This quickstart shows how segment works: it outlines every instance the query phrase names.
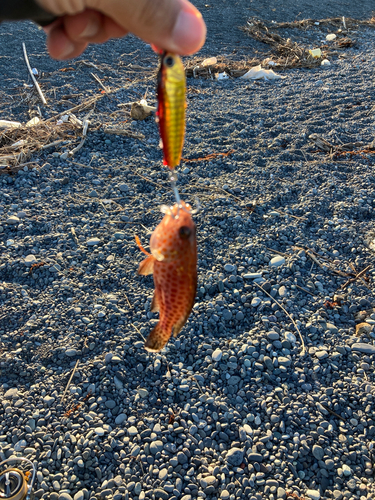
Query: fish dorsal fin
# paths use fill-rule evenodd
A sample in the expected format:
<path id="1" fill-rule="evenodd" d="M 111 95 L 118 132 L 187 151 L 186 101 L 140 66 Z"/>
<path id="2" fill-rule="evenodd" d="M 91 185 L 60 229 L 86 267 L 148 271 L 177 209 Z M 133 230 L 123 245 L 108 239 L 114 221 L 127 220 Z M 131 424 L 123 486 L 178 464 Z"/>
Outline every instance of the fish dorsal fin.
<path id="1" fill-rule="evenodd" d="M 159 296 L 156 290 L 155 289 L 154 293 L 151 306 L 151 312 L 158 312 L 160 309 L 160 301 Z"/>
<path id="2" fill-rule="evenodd" d="M 139 264 L 138 273 L 140 275 L 148 275 L 153 274 L 154 268 L 155 257 L 152 255 L 150 255 Z"/>

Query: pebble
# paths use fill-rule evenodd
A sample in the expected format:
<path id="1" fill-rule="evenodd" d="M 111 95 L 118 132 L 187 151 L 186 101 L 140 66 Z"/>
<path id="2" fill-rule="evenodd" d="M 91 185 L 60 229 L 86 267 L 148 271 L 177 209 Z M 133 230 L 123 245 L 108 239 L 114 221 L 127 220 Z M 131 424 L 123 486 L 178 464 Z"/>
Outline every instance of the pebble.
<path id="1" fill-rule="evenodd" d="M 72 496 L 68 493 L 64 492 L 61 492 L 59 495 L 58 500 L 73 500 Z"/>
<path id="2" fill-rule="evenodd" d="M 285 264 L 286 261 L 284 257 L 279 255 L 274 257 L 270 260 L 269 265 L 272 267 L 279 267 Z"/>
<path id="3" fill-rule="evenodd" d="M 89 239 L 88 239 L 86 243 L 89 246 L 95 246 L 99 244 L 100 244 L 101 241 L 100 238 L 94 237 Z"/>
<path id="4" fill-rule="evenodd" d="M 13 225 L 17 224 L 21 221 L 20 220 L 17 216 L 13 215 L 7 218 L 5 222 L 7 223 L 5 224 Z"/>
<path id="5" fill-rule="evenodd" d="M 251 306 L 255 308 L 259 306 L 261 303 L 262 302 L 260 298 L 258 297 L 254 297 L 251 302 Z"/>
<path id="6" fill-rule="evenodd" d="M 351 469 L 347 464 L 343 464 L 342 467 L 342 471 L 345 477 L 346 476 L 350 476 L 352 474 L 352 470 Z"/>
<path id="7" fill-rule="evenodd" d="M 162 451 L 164 446 L 162 441 L 158 440 L 156 440 L 150 444 L 150 450 L 151 454 L 156 455 L 157 453 Z"/>
<path id="8" fill-rule="evenodd" d="M 236 447 L 232 447 L 228 452 L 226 456 L 226 459 L 228 463 L 234 466 L 238 467 L 243 462 L 243 458 L 244 454 L 242 450 Z"/>
<path id="9" fill-rule="evenodd" d="M 364 343 L 353 343 L 351 347 L 352 350 L 367 354 L 375 354 L 375 345 L 372 345 Z"/>
<path id="10" fill-rule="evenodd" d="M 313 456 L 318 460 L 322 460 L 324 456 L 324 451 L 322 447 L 318 445 L 314 445 L 312 451 Z"/>
<path id="11" fill-rule="evenodd" d="M 253 279 L 253 280 L 257 279 L 262 278 L 262 273 L 247 273 L 243 275 L 244 280 L 245 279 Z"/>
<path id="12" fill-rule="evenodd" d="M 227 272 L 233 272 L 235 270 L 235 266 L 234 266 L 231 264 L 225 264 L 224 266 L 224 270 Z"/>
<path id="13" fill-rule="evenodd" d="M 29 267 L 37 262 L 35 255 L 31 254 L 25 257 L 24 261 L 26 265 L 27 266 Z"/>
<path id="14" fill-rule="evenodd" d="M 308 489 L 306 492 L 307 497 L 311 499 L 312 500 L 320 500 L 321 496 L 319 491 L 318 490 Z"/>
<path id="15" fill-rule="evenodd" d="M 215 362 L 220 362 L 220 361 L 222 358 L 223 353 L 220 349 L 216 349 L 212 354 L 212 360 Z"/>

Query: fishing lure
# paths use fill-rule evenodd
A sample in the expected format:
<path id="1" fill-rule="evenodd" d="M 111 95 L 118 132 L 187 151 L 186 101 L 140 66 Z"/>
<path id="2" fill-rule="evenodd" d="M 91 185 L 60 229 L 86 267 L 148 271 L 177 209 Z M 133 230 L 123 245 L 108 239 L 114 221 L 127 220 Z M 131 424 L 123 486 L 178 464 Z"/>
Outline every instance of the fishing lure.
<path id="1" fill-rule="evenodd" d="M 163 162 L 172 172 L 180 163 L 185 135 L 186 86 L 186 80 L 184 67 L 179 56 L 168 52 L 163 52 L 161 55 L 157 84 L 158 103 L 157 116 L 164 157 Z"/>

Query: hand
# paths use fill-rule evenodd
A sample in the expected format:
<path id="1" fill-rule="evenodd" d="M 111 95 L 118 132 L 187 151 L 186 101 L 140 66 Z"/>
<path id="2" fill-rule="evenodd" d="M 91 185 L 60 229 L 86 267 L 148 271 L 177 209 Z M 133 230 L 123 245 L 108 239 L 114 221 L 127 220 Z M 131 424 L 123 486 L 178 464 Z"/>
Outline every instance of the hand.
<path id="1" fill-rule="evenodd" d="M 36 0 L 39 5 L 47 11 L 60 17 L 57 21 L 44 28 L 47 34 L 47 45 L 50 55 L 54 58 L 62 60 L 76 57 L 82 53 L 89 43 L 103 43 L 109 39 L 122 37 L 130 32 L 147 42 L 160 48 L 183 55 L 194 53 L 201 48 L 205 41 L 206 29 L 205 24 L 199 11 L 187 0 Z"/>

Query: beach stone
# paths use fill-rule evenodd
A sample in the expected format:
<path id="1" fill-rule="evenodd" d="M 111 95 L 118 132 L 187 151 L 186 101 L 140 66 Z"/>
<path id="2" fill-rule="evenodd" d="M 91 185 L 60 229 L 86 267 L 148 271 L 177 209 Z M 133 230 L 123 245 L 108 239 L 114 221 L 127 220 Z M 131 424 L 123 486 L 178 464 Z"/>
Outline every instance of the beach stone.
<path id="1" fill-rule="evenodd" d="M 72 496 L 68 493 L 66 492 L 62 492 L 61 494 L 60 492 L 58 499 L 61 500 L 73 500 Z"/>
<path id="2" fill-rule="evenodd" d="M 270 260 L 269 265 L 272 267 L 279 267 L 285 264 L 286 261 L 284 257 L 279 255 L 274 257 Z"/>
<path id="3" fill-rule="evenodd" d="M 363 353 L 368 354 L 375 354 L 375 346 L 373 345 L 368 344 L 364 343 L 354 343 L 351 347 L 352 350 Z"/>
<path id="4" fill-rule="evenodd" d="M 167 500 L 171 497 L 170 496 L 164 489 L 160 488 L 156 488 L 154 491 L 155 498 L 158 499 Z"/>
<path id="5" fill-rule="evenodd" d="M 225 264 L 224 266 L 224 270 L 227 272 L 233 272 L 235 270 L 235 266 L 231 264 Z"/>
<path id="6" fill-rule="evenodd" d="M 216 477 L 212 476 L 206 476 L 200 480 L 200 483 L 203 488 L 207 488 L 208 486 L 212 486 L 216 484 L 217 482 L 217 481 Z"/>
<path id="7" fill-rule="evenodd" d="M 158 440 L 156 440 L 150 444 L 150 450 L 151 454 L 156 455 L 157 453 L 162 451 L 164 446 L 162 441 Z"/>
<path id="8" fill-rule="evenodd" d="M 102 241 L 98 238 L 96 237 L 92 237 L 94 238 L 91 238 L 86 242 L 88 246 L 93 246 L 97 245 Z"/>
<path id="9" fill-rule="evenodd" d="M 220 495 L 220 498 L 223 500 L 228 500 L 230 498 L 230 494 L 228 490 L 224 489 L 224 491 L 223 489 Z"/>
<path id="10" fill-rule="evenodd" d="M 99 196 L 96 190 L 92 190 L 88 195 L 90 197 L 94 198 Z"/>
<path id="11" fill-rule="evenodd" d="M 318 490 L 308 489 L 306 492 L 307 497 L 311 499 L 312 500 L 320 500 L 321 496 L 319 491 Z"/>
<path id="12" fill-rule="evenodd" d="M 240 449 L 236 447 L 232 447 L 228 452 L 226 456 L 226 461 L 232 465 L 236 467 L 238 467 L 243 461 L 243 454 L 244 456 L 243 450 Z"/>
<path id="13" fill-rule="evenodd" d="M 267 369 L 271 371 L 275 370 L 274 369 L 274 366 L 271 358 L 267 356 L 265 356 L 263 361 L 266 366 Z"/>
<path id="14" fill-rule="evenodd" d="M 15 225 L 19 223 L 20 221 L 20 220 L 17 216 L 13 215 L 9 217 L 8 217 L 5 222 L 10 225 Z"/>
<path id="15" fill-rule="evenodd" d="M 228 321 L 231 319 L 232 319 L 232 312 L 227 309 L 222 310 L 223 318 Z"/>
<path id="16" fill-rule="evenodd" d="M 322 447 L 318 445 L 314 445 L 312 451 L 313 456 L 318 460 L 322 460 L 324 456 L 324 451 Z"/>
<path id="17" fill-rule="evenodd" d="M 77 350 L 74 348 L 70 348 L 65 351 L 65 355 L 68 357 L 73 357 L 77 355 Z"/>
<path id="18" fill-rule="evenodd" d="M 346 476 L 350 476 L 352 474 L 352 470 L 351 469 L 347 464 L 343 464 L 342 467 L 343 475 Z"/>
<path id="19" fill-rule="evenodd" d="M 134 426 L 130 426 L 128 429 L 128 433 L 130 437 L 133 437 L 137 435 L 138 433 L 138 429 Z"/>
<path id="20" fill-rule="evenodd" d="M 221 359 L 223 354 L 221 350 L 218 347 L 212 354 L 212 360 L 215 362 L 219 362 Z"/>
<path id="21" fill-rule="evenodd" d="M 285 500 L 286 498 L 286 492 L 284 488 L 280 487 L 278 487 L 277 490 L 277 499 Z"/>
<path id="22" fill-rule="evenodd" d="M 257 279 L 262 278 L 262 273 L 247 273 L 243 275 L 244 280 L 245 279 Z"/>
<path id="23" fill-rule="evenodd" d="M 18 389 L 16 388 L 11 388 L 6 391 L 3 397 L 5 398 L 3 399 L 17 399 L 18 397 Z"/>
<path id="24" fill-rule="evenodd" d="M 251 302 L 251 306 L 255 308 L 259 306 L 261 303 L 261 299 L 258 297 L 254 297 Z"/>
<path id="25" fill-rule="evenodd" d="M 279 356 L 278 359 L 279 364 L 283 366 L 288 367 L 291 365 L 291 360 L 289 358 L 281 356 Z"/>
<path id="26" fill-rule="evenodd" d="M 28 255 L 27 255 L 24 260 L 25 265 L 29 267 L 37 262 L 37 261 L 36 257 L 32 254 Z"/>

